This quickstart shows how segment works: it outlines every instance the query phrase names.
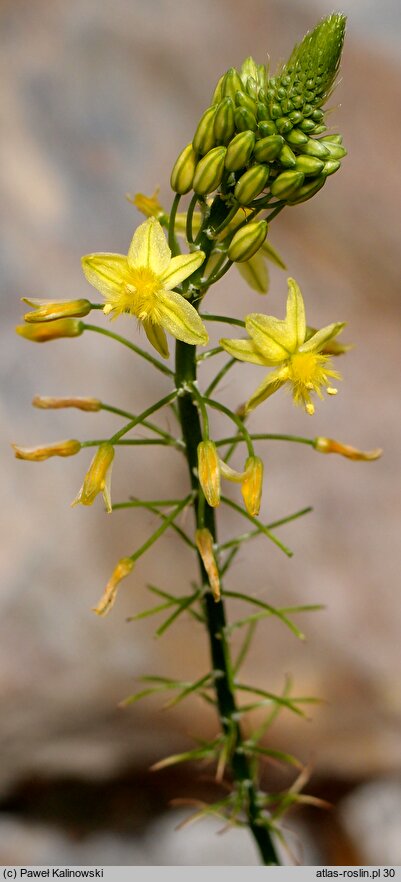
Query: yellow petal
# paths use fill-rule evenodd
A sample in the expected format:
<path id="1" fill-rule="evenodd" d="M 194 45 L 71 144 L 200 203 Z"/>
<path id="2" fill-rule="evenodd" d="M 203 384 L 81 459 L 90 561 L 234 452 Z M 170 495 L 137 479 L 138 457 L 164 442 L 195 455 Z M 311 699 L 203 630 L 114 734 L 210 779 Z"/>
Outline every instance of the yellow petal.
<path id="1" fill-rule="evenodd" d="M 144 320 L 143 325 L 145 332 L 150 343 L 163 358 L 169 358 L 169 351 L 165 332 L 161 326 L 153 323 L 149 320 Z"/>
<path id="2" fill-rule="evenodd" d="M 158 311 L 160 315 L 160 324 L 171 334 L 178 339 L 192 345 L 206 345 L 209 338 L 206 329 L 195 308 L 179 294 L 174 291 L 159 291 L 157 297 Z"/>
<path id="3" fill-rule="evenodd" d="M 157 275 L 161 275 L 168 266 L 171 256 L 171 252 L 162 228 L 156 218 L 151 217 L 138 227 L 134 234 L 128 253 L 128 262 L 129 266 L 135 269 L 145 267 L 149 268 Z"/>
<path id="4" fill-rule="evenodd" d="M 187 255 L 179 255 L 171 259 L 169 265 L 161 275 L 160 280 L 164 289 L 170 291 L 187 278 L 201 266 L 205 259 L 205 255 L 201 250 Z"/>
<path id="5" fill-rule="evenodd" d="M 214 555 L 213 542 L 213 538 L 210 532 L 207 528 L 196 529 L 196 544 L 208 577 L 209 582 L 215 602 L 220 601 L 220 583 L 217 563 Z"/>
<path id="6" fill-rule="evenodd" d="M 265 260 L 260 250 L 249 260 L 245 262 L 236 264 L 236 266 L 242 276 L 251 288 L 261 294 L 267 294 L 269 287 L 269 271 Z"/>
<path id="7" fill-rule="evenodd" d="M 286 316 L 286 320 L 288 331 L 289 339 L 291 338 L 292 352 L 304 343 L 306 332 L 306 326 L 304 302 L 299 287 L 294 279 L 288 278 L 288 292 Z"/>
<path id="8" fill-rule="evenodd" d="M 266 365 L 266 361 L 263 355 L 257 349 L 252 340 L 244 339 L 224 339 L 224 338 L 219 341 L 221 346 L 233 357 L 241 361 L 262 365 Z"/>
<path id="9" fill-rule="evenodd" d="M 108 297 L 116 294 L 120 294 L 122 285 L 129 284 L 130 278 L 127 257 L 124 255 L 109 253 L 97 253 L 87 255 L 82 258 L 82 268 L 85 276 L 91 285 L 93 285 L 103 296 Z"/>
<path id="10" fill-rule="evenodd" d="M 262 314 L 250 314 L 245 319 L 246 329 L 253 340 L 257 348 L 264 355 L 264 364 L 279 364 L 287 359 L 292 352 L 292 338 L 288 333 L 288 329 L 287 322 Z"/>
<path id="11" fill-rule="evenodd" d="M 345 323 L 333 323 L 318 331 L 303 344 L 299 349 L 300 352 L 318 352 L 322 350 L 325 345 L 342 331 L 345 326 Z"/>
<path id="12" fill-rule="evenodd" d="M 273 394 L 285 383 L 286 379 L 282 374 L 282 371 L 273 371 L 265 377 L 263 381 L 246 403 L 245 408 L 245 413 L 249 413 L 251 411 Z"/>

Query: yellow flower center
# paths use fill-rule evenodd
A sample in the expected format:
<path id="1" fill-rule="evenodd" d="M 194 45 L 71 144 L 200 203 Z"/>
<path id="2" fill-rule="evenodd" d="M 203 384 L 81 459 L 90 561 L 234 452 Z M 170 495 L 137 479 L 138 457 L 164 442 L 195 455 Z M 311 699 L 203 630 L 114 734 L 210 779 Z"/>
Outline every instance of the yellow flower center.
<path id="1" fill-rule="evenodd" d="M 162 287 L 159 277 L 148 267 L 138 267 L 129 271 L 129 276 L 123 285 L 119 304 L 117 308 L 115 307 L 116 312 L 127 312 L 136 316 L 139 320 L 143 321 L 148 319 L 154 323 L 159 323 L 160 316 L 157 299 L 157 294 Z"/>
<path id="2" fill-rule="evenodd" d="M 327 385 L 330 377 L 336 378 L 340 378 L 339 372 L 331 370 L 329 357 L 315 352 L 296 352 L 289 360 L 287 367 L 287 378 L 291 382 L 294 402 L 303 405 L 308 414 L 314 414 L 314 406 L 311 400 L 311 393 L 316 393 L 319 398 L 323 398 L 322 391 L 322 387 L 326 387 L 327 394 L 335 394 L 336 390 Z"/>

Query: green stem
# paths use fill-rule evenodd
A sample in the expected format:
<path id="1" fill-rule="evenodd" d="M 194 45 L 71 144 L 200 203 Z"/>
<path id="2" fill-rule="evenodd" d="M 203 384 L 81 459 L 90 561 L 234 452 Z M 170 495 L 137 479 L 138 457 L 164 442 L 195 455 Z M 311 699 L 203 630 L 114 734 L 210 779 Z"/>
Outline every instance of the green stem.
<path id="1" fill-rule="evenodd" d="M 129 431 L 153 413 L 162 408 L 163 406 L 176 399 L 177 395 L 177 390 L 175 390 L 163 398 L 134 418 L 118 432 L 113 435 L 109 440 L 109 444 L 114 444 L 118 441 Z"/>
<path id="2" fill-rule="evenodd" d="M 274 440 L 285 441 L 303 444 L 313 447 L 315 446 L 315 439 L 305 438 L 306 437 L 285 434 L 269 433 L 258 433 L 249 435 L 252 440 Z M 237 435 L 237 436 L 223 438 L 215 442 L 217 446 L 222 446 L 226 444 L 238 443 L 239 441 L 244 440 L 242 436 Z"/>
<path id="3" fill-rule="evenodd" d="M 204 593 L 204 612 L 208 630 L 216 696 L 221 726 L 226 738 L 234 738 L 230 764 L 236 788 L 246 796 L 246 810 L 249 826 L 258 846 L 265 865 L 275 865 L 279 863 L 267 824 L 257 800 L 257 792 L 248 758 L 244 752 L 242 731 L 238 721 L 238 709 L 235 698 L 233 682 L 233 670 L 227 640 L 225 635 L 226 621 L 223 601 L 215 602 L 209 585 L 208 577 L 199 554 L 198 560 Z M 200 499 L 204 495 L 200 492 L 197 475 L 197 448 L 202 439 L 199 412 L 190 390 L 196 382 L 196 350 L 193 346 L 177 341 L 176 348 L 176 388 L 186 390 L 178 399 L 178 409 L 186 451 L 191 487 L 195 494 L 194 509 L 197 528 L 204 525 L 210 532 L 216 542 L 216 532 L 214 512 L 203 500 L 203 513 L 200 507 Z"/>
<path id="4" fill-rule="evenodd" d="M 157 369 L 170 377 L 174 375 L 172 370 L 162 363 L 160 362 L 148 353 L 125 338 L 105 328 L 98 326 L 89 324 L 82 322 L 83 330 L 87 330 L 104 335 L 120 343 L 139 355 L 153 365 Z"/>
<path id="5" fill-rule="evenodd" d="M 143 420 L 142 425 L 164 438 L 167 443 L 176 444 L 175 438 L 167 432 L 159 427 L 151 421 Z M 137 418 L 132 413 L 116 407 L 102 403 L 100 409 L 126 418 L 131 420 Z"/>
<path id="6" fill-rule="evenodd" d="M 200 316 L 202 320 L 220 322 L 239 326 L 241 327 L 245 327 L 245 321 L 226 316 L 223 316 L 206 313 L 202 313 Z"/>

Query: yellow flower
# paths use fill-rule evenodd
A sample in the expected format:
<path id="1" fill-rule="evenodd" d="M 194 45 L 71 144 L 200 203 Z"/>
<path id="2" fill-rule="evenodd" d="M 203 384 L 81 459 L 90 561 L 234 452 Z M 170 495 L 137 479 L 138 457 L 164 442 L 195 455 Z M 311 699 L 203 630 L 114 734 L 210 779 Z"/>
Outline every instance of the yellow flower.
<path id="1" fill-rule="evenodd" d="M 127 198 L 139 211 L 147 217 L 155 217 L 159 220 L 166 217 L 166 214 L 162 206 L 159 201 L 158 196 L 160 187 L 157 187 L 151 197 L 141 193 L 137 193 L 132 196 L 128 195 Z"/>
<path id="2" fill-rule="evenodd" d="M 97 605 L 92 611 L 101 616 L 106 615 L 114 605 L 116 598 L 118 586 L 122 579 L 126 578 L 130 573 L 134 566 L 134 562 L 131 558 L 127 557 L 121 559 L 116 566 L 107 584 L 103 594 Z"/>
<path id="3" fill-rule="evenodd" d="M 102 492 L 107 513 L 111 513 L 112 509 L 110 493 L 111 468 L 114 457 L 114 447 L 108 442 L 103 442 L 99 447 L 91 463 L 81 488 L 77 496 L 72 503 L 72 507 L 78 504 L 89 506 L 92 505 L 97 495 Z"/>
<path id="4" fill-rule="evenodd" d="M 245 324 L 250 338 L 237 340 L 224 339 L 219 342 L 229 354 L 242 361 L 276 368 L 263 381 L 245 405 L 245 413 L 248 413 L 288 382 L 291 387 L 294 403 L 303 406 L 308 414 L 314 414 L 314 405 L 311 398 L 312 393 L 323 399 L 322 388 L 326 386 L 326 393 L 333 395 L 337 390 L 328 385 L 331 378 L 341 379 L 337 371 L 332 370 L 329 356 L 321 353 L 327 344 L 343 329 L 345 323 L 333 323 L 316 332 L 308 340 L 303 298 L 295 280 L 289 278 L 286 319 L 282 320 L 262 314 L 251 314 L 246 317 Z"/>
<path id="5" fill-rule="evenodd" d="M 181 295 L 173 289 L 200 267 L 206 257 L 200 250 L 190 254 L 172 257 L 160 223 L 152 216 L 137 228 L 127 255 L 102 253 L 88 255 L 82 258 L 83 271 L 88 281 L 107 299 L 103 312 L 117 316 L 125 312 L 136 316 L 143 325 L 149 341 L 163 358 L 169 356 L 165 331 L 190 345 L 207 344 L 208 334 L 195 308 Z"/>

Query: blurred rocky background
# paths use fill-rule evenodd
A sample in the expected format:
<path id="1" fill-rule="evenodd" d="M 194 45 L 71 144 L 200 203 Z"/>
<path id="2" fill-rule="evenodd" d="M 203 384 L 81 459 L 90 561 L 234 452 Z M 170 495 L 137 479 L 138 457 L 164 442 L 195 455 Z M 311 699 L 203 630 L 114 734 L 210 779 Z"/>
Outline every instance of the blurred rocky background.
<path id="1" fill-rule="evenodd" d="M 197 678 L 208 664 L 205 637 L 191 619 L 183 619 L 162 639 L 154 639 L 151 620 L 129 625 L 126 618 L 149 604 L 147 582 L 182 593 L 194 575 L 192 559 L 172 533 L 139 562 L 108 619 L 100 620 L 90 612 L 118 558 L 133 551 L 154 529 L 154 518 L 135 511 L 104 516 L 100 502 L 85 510 L 69 508 L 89 463 L 89 455 L 34 464 L 13 461 L 9 442 L 32 445 L 64 438 L 107 436 L 119 418 L 63 411 L 44 413 L 29 407 L 33 395 L 89 395 L 137 411 L 166 392 L 169 384 L 128 352 L 96 334 L 37 347 L 13 335 L 22 310 L 20 296 L 66 299 L 91 295 L 80 269 L 80 255 L 93 251 L 125 251 L 140 217 L 124 194 L 161 185 L 160 199 L 169 205 L 168 174 L 179 151 L 188 141 L 222 71 L 250 54 L 275 66 L 320 16 L 332 11 L 332 0 L 201 0 L 68 0 L 1 0 L 0 146 L 2 335 L 2 544 L 0 676 L 0 863 L 251 864 L 258 860 L 246 834 L 214 835 L 219 825 L 211 821 L 176 833 L 174 827 L 186 814 L 167 808 L 174 797 L 214 798 L 215 788 L 209 769 L 148 773 L 149 765 L 168 753 L 190 747 L 192 734 L 213 735 L 215 718 L 193 699 L 169 712 L 161 711 L 161 701 L 146 701 L 125 712 L 117 707 L 144 673 Z M 269 746 L 294 752 L 311 767 L 307 791 L 332 802 L 332 810 L 298 810 L 288 819 L 293 855 L 304 864 L 401 863 L 401 729 L 399 561 L 399 255 L 400 119 L 399 4 L 394 0 L 342 0 L 349 23 L 340 83 L 333 97 L 333 131 L 341 131 L 350 156 L 313 201 L 284 212 L 271 227 L 271 238 L 303 290 L 311 322 L 318 327 L 338 319 L 349 323 L 344 337 L 356 346 L 340 363 L 344 378 L 338 397 L 318 407 L 313 420 L 293 408 L 282 393 L 252 416 L 253 430 L 332 436 L 364 448 L 383 446 L 385 457 L 373 464 L 353 463 L 293 445 L 265 444 L 266 476 L 263 517 L 275 520 L 307 504 L 314 512 L 279 533 L 296 553 L 291 561 L 261 538 L 241 553 L 228 585 L 276 604 L 323 603 L 327 609 L 298 620 L 308 639 L 302 644 L 273 619 L 262 624 L 245 673 L 250 682 L 278 691 L 291 671 L 297 693 L 324 697 L 305 723 L 284 712 L 269 735 Z M 118 452 L 113 475 L 113 499 L 178 495 L 186 486 L 179 454 L 155 447 Z M 251 293 L 233 270 L 215 291 L 212 311 L 284 311 L 286 274 L 274 269 L 268 302 Z M 257 367 L 235 367 L 222 388 L 223 400 L 237 405 L 260 377 Z M 281 769 L 266 765 L 265 787 L 285 785 Z M 226 512 L 221 534 L 230 536 L 243 526 Z M 133 324 L 121 318 L 118 330 L 137 338 Z"/>

